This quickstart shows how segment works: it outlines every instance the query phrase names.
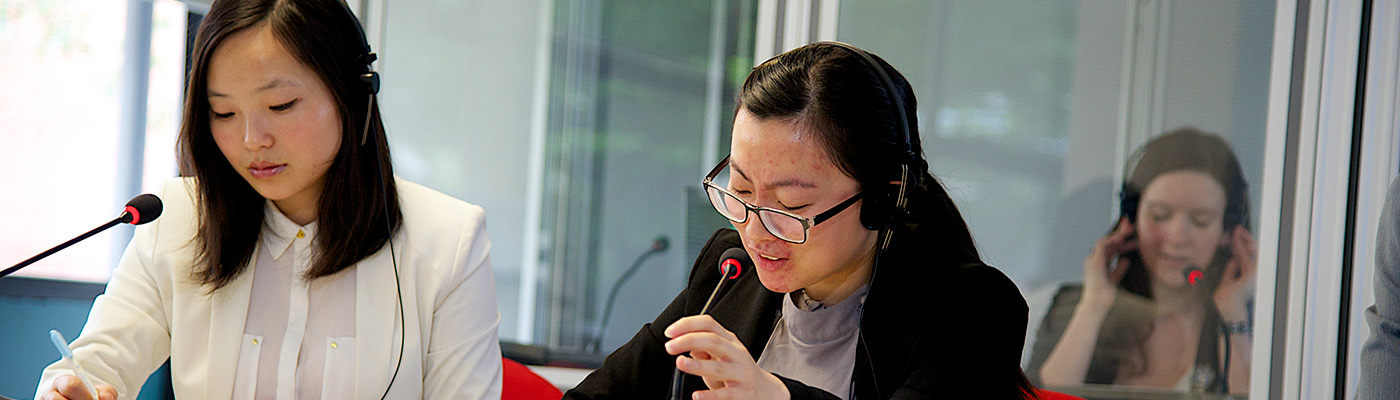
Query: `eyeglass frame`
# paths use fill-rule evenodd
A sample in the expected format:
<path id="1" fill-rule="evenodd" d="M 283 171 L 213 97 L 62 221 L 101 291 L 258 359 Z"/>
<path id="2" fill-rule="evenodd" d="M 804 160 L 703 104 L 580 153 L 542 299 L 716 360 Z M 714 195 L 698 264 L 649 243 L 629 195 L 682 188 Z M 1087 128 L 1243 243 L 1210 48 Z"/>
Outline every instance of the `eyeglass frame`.
<path id="1" fill-rule="evenodd" d="M 747 223 L 749 213 L 758 215 L 757 219 L 768 233 L 781 240 L 795 244 L 804 244 L 808 238 L 810 229 L 821 223 L 834 217 L 847 209 L 863 196 L 863 191 L 856 193 L 849 198 L 811 218 L 804 217 L 791 212 L 770 207 L 753 205 L 727 189 L 714 183 L 713 180 L 728 164 L 731 156 L 727 155 L 702 179 L 701 183 L 707 199 L 719 214 L 734 223 Z M 768 211 L 797 220 L 803 227 L 801 240 L 797 241 L 784 238 L 773 232 L 763 220 L 759 211 Z M 713 199 L 708 192 L 709 188 L 713 188 L 738 201 L 745 209 L 741 220 L 736 220 L 719 211 Z"/>

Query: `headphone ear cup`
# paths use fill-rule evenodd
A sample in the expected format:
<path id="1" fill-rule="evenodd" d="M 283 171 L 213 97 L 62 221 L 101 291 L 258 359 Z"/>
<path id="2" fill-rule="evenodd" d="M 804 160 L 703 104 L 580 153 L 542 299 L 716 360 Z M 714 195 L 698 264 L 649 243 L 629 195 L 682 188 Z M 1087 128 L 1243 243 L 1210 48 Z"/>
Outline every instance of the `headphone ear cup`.
<path id="1" fill-rule="evenodd" d="M 1136 216 L 1140 198 L 1139 194 L 1129 184 L 1124 184 L 1120 190 L 1119 194 L 1120 200 L 1120 215 L 1127 218 L 1130 223 L 1136 224 Z"/>
<path id="2" fill-rule="evenodd" d="M 380 89 L 380 77 L 378 72 L 373 71 L 359 75 L 359 79 L 365 92 L 370 95 L 377 95 Z"/>
<path id="3" fill-rule="evenodd" d="M 887 208 L 882 204 L 886 203 L 887 191 L 870 191 L 865 194 L 861 200 L 862 205 L 860 211 L 860 217 L 862 225 L 867 229 L 876 230 L 883 228 L 886 214 L 883 209 Z"/>
<path id="4" fill-rule="evenodd" d="M 879 230 L 888 227 L 892 215 L 895 202 L 896 191 L 888 185 L 876 185 L 877 189 L 868 191 L 862 198 L 861 221 L 865 228 L 872 230 Z"/>
<path id="5" fill-rule="evenodd" d="M 1244 226 L 1247 231 L 1250 227 L 1249 200 L 1247 192 L 1247 183 L 1240 179 L 1235 184 L 1237 188 L 1229 201 L 1234 205 L 1228 204 L 1224 222 L 1226 229 L 1232 229 L 1236 225 Z"/>

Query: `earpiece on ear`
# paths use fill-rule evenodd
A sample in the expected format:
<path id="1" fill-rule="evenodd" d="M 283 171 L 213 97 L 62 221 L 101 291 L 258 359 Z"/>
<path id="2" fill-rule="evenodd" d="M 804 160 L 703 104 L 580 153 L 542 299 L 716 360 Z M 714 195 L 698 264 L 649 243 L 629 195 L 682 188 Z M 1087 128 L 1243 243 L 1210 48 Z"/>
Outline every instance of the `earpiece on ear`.
<path id="1" fill-rule="evenodd" d="M 877 188 L 872 190 L 867 190 L 862 199 L 861 216 L 861 223 L 866 229 L 873 230 L 879 230 L 884 229 L 890 226 L 895 201 L 894 197 L 897 190 L 886 188 Z"/>
<path id="2" fill-rule="evenodd" d="M 892 183 L 889 188 L 873 193 L 868 193 L 863 196 L 863 206 L 861 210 L 861 223 L 866 229 L 878 230 L 896 227 L 901 227 L 911 231 L 918 225 L 912 209 L 896 207 L 899 183 Z M 906 197 L 913 195 L 913 191 L 906 193 Z"/>
<path id="3" fill-rule="evenodd" d="M 1130 224 L 1136 224 L 1136 216 L 1139 203 L 1139 194 L 1129 184 L 1125 183 L 1121 188 L 1119 193 L 1120 201 L 1120 215 L 1127 218 Z"/>
<path id="4" fill-rule="evenodd" d="M 879 230 L 884 228 L 885 222 L 885 216 L 887 207 L 883 206 L 887 202 L 885 193 L 880 193 L 873 195 L 865 195 L 862 200 L 863 204 L 860 211 L 861 213 L 860 219 L 862 224 L 866 229 L 873 230 Z"/>
<path id="5" fill-rule="evenodd" d="M 359 78 L 365 86 L 366 92 L 371 95 L 377 95 L 380 87 L 380 78 L 378 73 L 373 71 L 360 75 Z"/>

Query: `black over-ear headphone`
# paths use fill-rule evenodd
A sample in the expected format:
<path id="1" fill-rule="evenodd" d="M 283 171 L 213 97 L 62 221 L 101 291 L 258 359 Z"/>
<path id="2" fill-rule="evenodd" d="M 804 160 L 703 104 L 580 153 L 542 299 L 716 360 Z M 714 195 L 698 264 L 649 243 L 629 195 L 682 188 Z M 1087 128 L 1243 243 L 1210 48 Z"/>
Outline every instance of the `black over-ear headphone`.
<path id="1" fill-rule="evenodd" d="M 344 0 L 339 1 L 348 16 L 354 24 L 363 49 L 357 56 L 357 60 L 363 62 L 365 72 L 359 74 L 357 78 L 362 85 L 362 90 L 367 94 L 368 104 L 365 110 L 366 115 L 360 144 L 365 145 L 372 127 L 376 97 L 380 87 L 380 75 L 370 67 L 378 56 L 372 50 L 360 20 L 353 12 Z M 390 223 L 391 218 L 387 200 L 382 203 L 384 207 L 385 226 L 389 229 L 387 242 L 390 252 L 390 258 L 395 274 L 396 297 L 399 310 L 397 323 L 400 327 L 399 338 L 400 345 L 394 371 L 380 399 L 386 399 L 401 367 L 406 339 L 406 324 L 399 270 L 393 244 L 393 233 Z M 382 160 L 379 156 L 380 150 L 379 146 L 387 146 L 380 140 L 375 140 L 375 149 L 370 157 L 374 157 L 378 166 L 378 175 L 384 196 L 397 195 L 387 193 L 387 181 L 390 177 L 385 176 Z"/>
<path id="2" fill-rule="evenodd" d="M 353 12 L 345 1 L 339 1 L 346 13 L 354 23 L 362 49 L 356 57 L 356 60 L 364 65 L 364 72 L 357 76 L 363 92 L 367 94 L 369 104 L 366 109 L 366 122 L 363 134 L 360 141 L 361 145 L 366 145 L 371 122 L 373 106 L 380 88 L 380 74 L 372 69 L 371 64 L 377 60 L 377 54 L 372 51 L 363 27 L 359 19 Z"/>
<path id="3" fill-rule="evenodd" d="M 829 45 L 857 56 L 879 80 L 885 89 L 890 100 L 890 106 L 897 117 L 899 129 L 895 139 L 903 144 L 900 159 L 901 174 L 899 187 L 891 189 L 885 182 L 862 182 L 864 193 L 862 197 L 861 222 L 867 229 L 878 230 L 888 228 L 900 221 L 908 220 L 910 212 L 908 205 L 909 190 L 919 187 L 923 172 L 917 150 L 913 148 L 912 132 L 901 94 L 891 78 L 878 61 L 869 53 L 846 43 L 833 41 L 818 42 L 818 44 Z M 882 249 L 888 247 L 890 234 L 881 245 Z"/>
<path id="4" fill-rule="evenodd" d="M 881 253 L 888 248 L 894 235 L 892 230 L 886 230 L 911 219 L 908 204 L 909 191 L 920 186 L 924 165 L 919 158 L 918 151 L 913 147 L 912 132 L 900 92 L 889 75 L 870 53 L 843 42 L 825 41 L 816 44 L 829 45 L 855 55 L 878 77 L 890 100 L 890 105 L 898 119 L 899 131 L 897 140 L 902 141 L 903 147 L 899 161 L 901 170 L 898 188 L 891 189 L 885 180 L 887 175 L 878 174 L 880 182 L 861 182 L 863 193 L 862 197 L 861 222 L 869 230 L 883 230 L 873 262 L 869 291 L 874 292 L 874 276 L 878 273 Z M 866 364 L 873 379 L 878 376 L 863 330 L 858 330 L 858 342 L 867 355 Z M 880 396 L 884 396 L 877 380 L 873 380 L 874 391 Z M 854 399 L 855 383 L 853 375 L 850 396 Z M 861 307 L 859 320 L 863 325 L 865 308 Z"/>

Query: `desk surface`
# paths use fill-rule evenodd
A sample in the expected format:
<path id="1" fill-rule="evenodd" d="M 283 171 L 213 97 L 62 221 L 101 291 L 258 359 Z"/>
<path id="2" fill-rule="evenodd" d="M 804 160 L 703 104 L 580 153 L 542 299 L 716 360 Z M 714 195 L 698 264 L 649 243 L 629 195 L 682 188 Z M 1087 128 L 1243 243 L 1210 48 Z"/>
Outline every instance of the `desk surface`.
<path id="1" fill-rule="evenodd" d="M 539 375 L 546 380 L 562 391 L 568 391 L 576 386 L 592 371 L 591 369 L 560 367 L 530 365 L 526 365 L 530 370 Z"/>

